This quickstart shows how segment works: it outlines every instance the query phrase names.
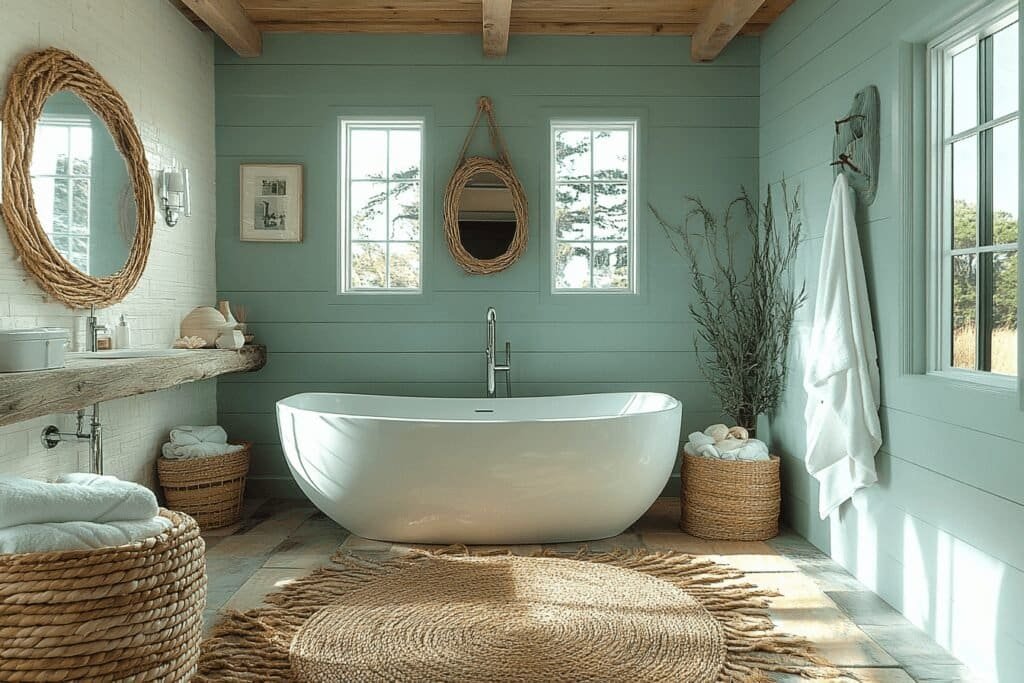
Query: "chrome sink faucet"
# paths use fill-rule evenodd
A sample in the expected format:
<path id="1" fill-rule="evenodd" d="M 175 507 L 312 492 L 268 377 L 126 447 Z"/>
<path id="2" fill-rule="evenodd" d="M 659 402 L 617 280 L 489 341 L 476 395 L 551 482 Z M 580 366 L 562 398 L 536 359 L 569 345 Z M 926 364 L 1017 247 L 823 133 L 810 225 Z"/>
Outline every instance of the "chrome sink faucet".
<path id="1" fill-rule="evenodd" d="M 495 373 L 500 372 L 505 373 L 506 387 L 506 396 L 511 397 L 510 375 L 511 365 L 510 360 L 511 350 L 510 341 L 505 341 L 505 363 L 501 365 L 496 365 L 496 311 L 492 306 L 487 309 L 486 322 L 487 327 L 486 340 L 486 366 L 487 398 L 496 398 L 496 388 Z"/>

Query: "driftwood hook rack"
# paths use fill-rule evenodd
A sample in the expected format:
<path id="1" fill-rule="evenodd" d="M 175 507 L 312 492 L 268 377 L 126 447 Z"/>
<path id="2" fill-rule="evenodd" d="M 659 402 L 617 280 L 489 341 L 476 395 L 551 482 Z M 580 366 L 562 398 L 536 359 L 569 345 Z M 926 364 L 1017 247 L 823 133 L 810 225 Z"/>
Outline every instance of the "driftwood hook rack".
<path id="1" fill-rule="evenodd" d="M 880 148 L 879 131 L 880 106 L 878 88 L 869 85 L 854 96 L 851 108 L 843 118 L 834 120 L 835 133 L 831 166 L 835 175 L 844 174 L 862 204 L 871 206 L 877 193 Z"/>

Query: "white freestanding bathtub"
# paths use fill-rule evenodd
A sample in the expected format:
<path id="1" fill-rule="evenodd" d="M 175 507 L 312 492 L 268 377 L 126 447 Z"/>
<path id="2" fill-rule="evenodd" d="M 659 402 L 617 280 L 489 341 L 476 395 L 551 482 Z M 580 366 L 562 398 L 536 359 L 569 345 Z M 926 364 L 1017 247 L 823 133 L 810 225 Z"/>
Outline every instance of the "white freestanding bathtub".
<path id="1" fill-rule="evenodd" d="M 490 544 L 545 543 L 598 539 L 618 535 L 638 519 L 661 493 L 676 461 L 681 423 L 681 404 L 669 395 L 653 393 L 624 393 L 536 398 L 486 399 L 411 398 L 306 392 L 277 402 L 278 425 L 288 466 L 302 490 L 318 508 L 348 530 L 362 537 L 396 542 Z"/>

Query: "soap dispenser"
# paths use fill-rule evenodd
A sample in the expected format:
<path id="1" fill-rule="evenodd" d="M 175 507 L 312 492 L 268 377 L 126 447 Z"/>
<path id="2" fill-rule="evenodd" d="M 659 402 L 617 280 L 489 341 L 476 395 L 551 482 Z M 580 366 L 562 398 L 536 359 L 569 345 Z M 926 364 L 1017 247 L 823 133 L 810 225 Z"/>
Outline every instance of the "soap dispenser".
<path id="1" fill-rule="evenodd" d="M 114 347 L 117 349 L 127 349 L 131 348 L 131 329 L 123 313 L 119 321 L 114 330 Z"/>

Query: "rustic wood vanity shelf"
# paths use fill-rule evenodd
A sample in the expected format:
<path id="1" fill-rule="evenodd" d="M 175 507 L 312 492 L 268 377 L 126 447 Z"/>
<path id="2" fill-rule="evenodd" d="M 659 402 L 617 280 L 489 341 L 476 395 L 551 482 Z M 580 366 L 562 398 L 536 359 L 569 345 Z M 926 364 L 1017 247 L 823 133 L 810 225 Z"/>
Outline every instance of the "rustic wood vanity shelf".
<path id="1" fill-rule="evenodd" d="M 191 351 L 181 355 L 108 359 L 69 357 L 64 368 L 33 372 L 0 374 L 0 426 L 54 413 L 70 412 L 97 403 L 170 388 L 182 384 L 208 379 L 222 374 L 257 371 L 266 364 L 266 347 L 254 344 L 235 351 L 209 349 Z"/>

